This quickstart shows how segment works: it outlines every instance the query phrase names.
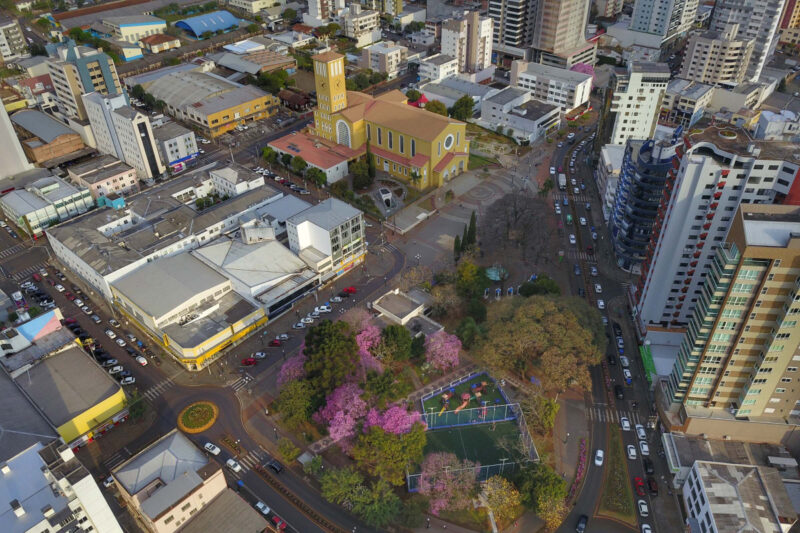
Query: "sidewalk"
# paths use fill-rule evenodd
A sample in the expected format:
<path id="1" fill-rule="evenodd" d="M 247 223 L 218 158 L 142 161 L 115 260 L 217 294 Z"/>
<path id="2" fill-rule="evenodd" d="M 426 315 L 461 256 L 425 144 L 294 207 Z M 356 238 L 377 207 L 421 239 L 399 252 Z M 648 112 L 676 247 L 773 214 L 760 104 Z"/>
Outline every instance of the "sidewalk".
<path id="1" fill-rule="evenodd" d="M 560 395 L 558 402 L 560 406 L 553 431 L 553 453 L 556 471 L 564 476 L 569 485 L 574 477 L 579 454 L 580 438 L 586 439 L 587 450 L 591 446 L 589 430 L 587 423 L 588 417 L 586 411 L 586 405 L 582 393 L 570 390 Z"/>

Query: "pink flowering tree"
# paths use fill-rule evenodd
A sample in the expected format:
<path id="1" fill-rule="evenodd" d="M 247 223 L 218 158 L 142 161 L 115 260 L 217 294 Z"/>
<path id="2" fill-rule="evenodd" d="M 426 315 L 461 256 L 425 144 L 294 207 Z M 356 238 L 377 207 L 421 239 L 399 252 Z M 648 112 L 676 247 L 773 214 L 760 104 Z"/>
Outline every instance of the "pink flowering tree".
<path id="1" fill-rule="evenodd" d="M 430 512 L 437 516 L 443 510 L 455 510 L 464 509 L 468 507 L 476 491 L 477 485 L 476 477 L 479 465 L 466 460 L 461 462 L 455 454 L 446 452 L 428 454 L 422 464 L 418 487 L 420 493 L 428 497 L 430 502 Z"/>
<path id="2" fill-rule="evenodd" d="M 329 435 L 334 442 L 338 442 L 351 437 L 355 434 L 357 420 L 349 413 L 344 411 L 338 411 L 331 421 L 328 429 Z"/>
<path id="3" fill-rule="evenodd" d="M 352 331 L 361 332 L 369 326 L 372 319 L 370 312 L 363 308 L 357 307 L 347 312 L 342 318 L 342 320 L 350 325 Z"/>
<path id="4" fill-rule="evenodd" d="M 421 414 L 417 411 L 408 411 L 405 405 L 393 405 L 381 414 L 377 409 L 372 408 L 367 414 L 363 428 L 365 432 L 372 426 L 378 426 L 386 432 L 398 435 L 408 433 L 412 428 L 414 424 L 421 421 Z"/>
<path id="5" fill-rule="evenodd" d="M 346 383 L 336 388 L 327 398 L 326 404 L 321 410 L 314 415 L 314 420 L 318 423 L 330 426 L 337 414 L 341 412 L 346 414 L 354 420 L 353 426 L 356 420 L 364 416 L 367 410 L 367 405 L 365 401 L 360 398 L 363 392 L 359 386 L 353 383 Z M 344 423 L 341 417 L 339 423 Z"/>
<path id="6" fill-rule="evenodd" d="M 304 378 L 306 375 L 304 364 L 307 359 L 302 349 L 295 355 L 287 359 L 287 361 L 282 365 L 278 375 L 277 382 L 278 386 L 281 386 L 288 382 Z"/>
<path id="7" fill-rule="evenodd" d="M 381 342 L 381 332 L 379 328 L 373 325 L 369 324 L 356 336 L 356 342 L 358 346 L 361 365 L 364 375 L 369 371 L 373 370 L 379 373 L 383 373 L 383 366 L 374 356 L 371 351 L 376 346 Z"/>
<path id="8" fill-rule="evenodd" d="M 459 365 L 459 353 L 461 349 L 461 342 L 457 336 L 448 334 L 443 329 L 425 338 L 425 343 L 426 359 L 429 364 L 438 370 L 444 372 Z"/>

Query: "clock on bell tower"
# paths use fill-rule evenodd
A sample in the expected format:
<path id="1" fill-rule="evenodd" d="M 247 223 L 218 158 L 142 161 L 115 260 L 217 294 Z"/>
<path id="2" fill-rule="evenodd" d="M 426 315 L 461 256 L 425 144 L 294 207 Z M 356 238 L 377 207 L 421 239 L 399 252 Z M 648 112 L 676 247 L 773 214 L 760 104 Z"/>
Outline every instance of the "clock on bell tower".
<path id="1" fill-rule="evenodd" d="M 312 57 L 314 67 L 315 83 L 317 95 L 317 107 L 314 112 L 315 130 L 318 136 L 331 140 L 335 140 L 335 130 L 331 114 L 347 107 L 347 96 L 345 84 L 344 63 L 344 56 L 333 52 L 326 52 Z"/>

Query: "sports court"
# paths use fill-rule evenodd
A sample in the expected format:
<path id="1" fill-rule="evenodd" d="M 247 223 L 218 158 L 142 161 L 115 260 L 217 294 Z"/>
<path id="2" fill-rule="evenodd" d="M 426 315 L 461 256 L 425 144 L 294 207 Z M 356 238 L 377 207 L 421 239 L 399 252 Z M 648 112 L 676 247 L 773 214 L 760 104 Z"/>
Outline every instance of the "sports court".
<path id="1" fill-rule="evenodd" d="M 504 458 L 510 463 L 525 459 L 517 449 L 520 435 L 519 428 L 514 420 L 492 424 L 482 424 L 456 427 L 426 431 L 427 444 L 423 453 L 446 452 L 455 453 L 461 460 L 465 459 L 485 465 L 499 464 Z M 500 440 L 507 442 L 505 447 L 499 445 Z"/>

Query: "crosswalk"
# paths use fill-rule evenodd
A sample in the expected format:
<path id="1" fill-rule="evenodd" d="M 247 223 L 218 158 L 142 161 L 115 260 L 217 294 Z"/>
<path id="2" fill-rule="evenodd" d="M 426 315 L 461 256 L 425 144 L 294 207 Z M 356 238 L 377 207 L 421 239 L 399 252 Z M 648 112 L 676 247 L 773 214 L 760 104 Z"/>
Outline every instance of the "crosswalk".
<path id="1" fill-rule="evenodd" d="M 0 251 L 0 260 L 14 255 L 25 249 L 25 247 L 21 244 L 17 244 L 13 246 Z"/>
<path id="2" fill-rule="evenodd" d="M 594 421 L 612 423 L 620 423 L 620 418 L 624 417 L 628 419 L 631 423 L 633 425 L 641 423 L 641 419 L 638 413 L 634 411 L 619 410 L 605 406 L 593 406 L 588 410 L 590 420 Z"/>
<path id="3" fill-rule="evenodd" d="M 15 272 L 11 276 L 11 278 L 18 282 L 26 279 L 30 277 L 34 273 L 38 271 L 46 266 L 46 262 L 41 262 L 34 265 L 28 267 L 22 270 Z"/>
<path id="4" fill-rule="evenodd" d="M 563 201 L 564 197 L 566 197 L 572 202 L 576 202 L 577 204 L 582 206 L 586 204 L 591 202 L 591 197 L 587 194 L 583 193 L 576 195 L 563 192 L 553 192 L 553 198 L 559 202 L 560 205 Z"/>
<path id="5" fill-rule="evenodd" d="M 230 386 L 233 390 L 235 392 L 245 387 L 252 382 L 253 378 L 249 375 L 245 374 L 245 375 L 237 380 L 232 384 Z"/>
<path id="6" fill-rule="evenodd" d="M 574 249 L 569 249 L 567 254 L 570 259 L 584 261 L 590 263 L 597 263 L 597 260 L 594 254 L 588 254 L 587 252 Z"/>
<path id="7" fill-rule="evenodd" d="M 131 455 L 127 448 L 123 448 L 107 459 L 103 461 L 103 464 L 108 471 L 110 471 L 128 459 Z"/>
<path id="8" fill-rule="evenodd" d="M 153 402 L 157 398 L 165 391 L 170 388 L 174 386 L 175 384 L 170 378 L 166 378 L 152 386 L 142 393 L 142 397 L 149 402 Z"/>
<path id="9" fill-rule="evenodd" d="M 260 450 L 249 450 L 246 454 L 234 459 L 239 463 L 243 470 L 237 473 L 231 471 L 227 472 L 237 478 L 241 478 L 247 471 L 254 469 L 256 465 L 260 465 L 270 458 L 268 454 Z"/>

